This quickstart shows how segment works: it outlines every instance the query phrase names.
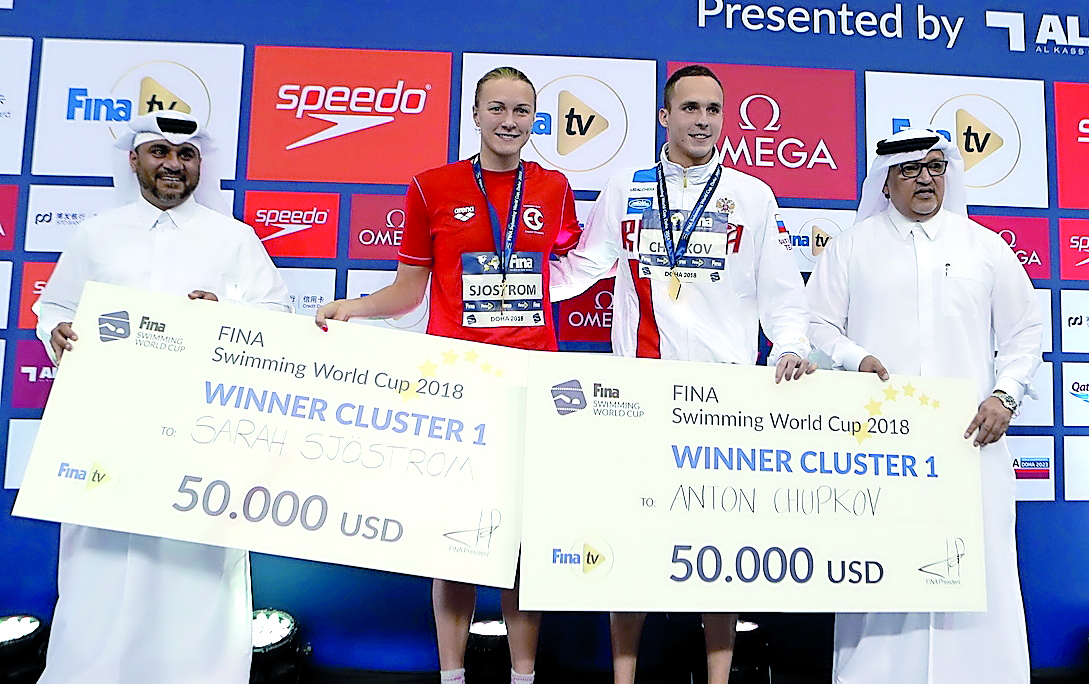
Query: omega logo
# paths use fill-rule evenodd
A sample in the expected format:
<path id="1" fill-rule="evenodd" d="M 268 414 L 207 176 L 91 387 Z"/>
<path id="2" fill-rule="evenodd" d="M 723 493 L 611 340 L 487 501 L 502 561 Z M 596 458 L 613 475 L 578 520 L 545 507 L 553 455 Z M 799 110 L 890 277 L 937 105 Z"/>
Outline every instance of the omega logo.
<path id="1" fill-rule="evenodd" d="M 746 97 L 740 104 L 739 112 L 743 123 L 738 126 L 744 130 L 756 130 L 756 128 L 751 122 L 749 115 L 749 106 L 754 99 L 762 99 L 769 103 L 772 109 L 772 115 L 770 120 L 763 128 L 764 131 L 777 131 L 780 129 L 779 120 L 781 113 L 780 107 L 776 100 L 765 94 L 756 94 Z"/>

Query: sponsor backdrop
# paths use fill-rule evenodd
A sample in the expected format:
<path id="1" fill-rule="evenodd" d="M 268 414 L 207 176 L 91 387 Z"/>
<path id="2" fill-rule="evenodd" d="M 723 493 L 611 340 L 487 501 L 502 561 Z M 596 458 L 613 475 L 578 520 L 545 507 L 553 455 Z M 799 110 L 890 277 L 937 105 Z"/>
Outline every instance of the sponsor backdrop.
<path id="1" fill-rule="evenodd" d="M 369 294 L 391 280 L 404 225 L 403 195 L 413 173 L 474 153 L 479 144 L 470 109 L 475 79 L 494 66 L 511 63 L 527 72 L 540 90 L 532 137 L 524 156 L 569 175 L 583 219 L 605 180 L 622 167 L 649 165 L 665 137 L 655 120 L 660 88 L 671 69 L 688 62 L 706 62 L 726 83 L 721 144 L 727 164 L 764 179 L 778 193 L 799 268 L 808 273 L 829 243 L 850 225 L 875 141 L 908 126 L 930 126 L 957 143 L 966 160 L 972 216 L 1005 239 L 1035 283 L 1049 326 L 1036 392 L 1013 423 L 1011 446 L 1018 483 L 1020 559 L 1033 666 L 1043 670 L 1079 665 L 1089 624 L 1087 592 L 1053 587 L 1084 587 L 1089 567 L 1089 348 L 1089 16 L 1084 2 L 1044 0 L 1018 12 L 992 0 L 896 3 L 877 0 L 809 4 L 725 3 L 718 0 L 634 0 L 614 11 L 565 0 L 538 11 L 495 13 L 493 5 L 432 4 L 423 18 L 412 6 L 389 3 L 327 3 L 319 11 L 306 4 L 196 0 L 175 20 L 148 24 L 144 7 L 133 0 L 94 4 L 93 12 L 74 0 L 0 0 L 0 309 L 1 453 L 6 487 L 0 491 L 0 557 L 19 559 L 19 570 L 0 574 L 0 614 L 25 610 L 49 617 L 55 600 L 56 526 L 11 517 L 9 512 L 54 374 L 34 336 L 31 306 L 78 222 L 111 207 L 115 136 L 132 116 L 160 109 L 182 109 L 200 118 L 219 142 L 221 168 L 205 172 L 205 182 L 217 182 L 283 271 L 297 310 L 306 316 L 331 298 Z M 436 668 L 427 580 L 256 555 L 253 580 L 257 603 L 283 606 L 300 616 L 322 665 L 381 670 L 426 670 Z M 610 280 L 555 308 L 557 328 L 564 350 L 608 352 L 612 307 Z M 573 654 L 546 624 L 541 651 L 570 666 L 607 668 L 607 642 L 599 631 L 593 660 Z M 421 332 L 426 326 L 427 301 L 419 309 L 384 325 Z M 484 610 L 497 609 L 495 594 L 483 593 Z"/>

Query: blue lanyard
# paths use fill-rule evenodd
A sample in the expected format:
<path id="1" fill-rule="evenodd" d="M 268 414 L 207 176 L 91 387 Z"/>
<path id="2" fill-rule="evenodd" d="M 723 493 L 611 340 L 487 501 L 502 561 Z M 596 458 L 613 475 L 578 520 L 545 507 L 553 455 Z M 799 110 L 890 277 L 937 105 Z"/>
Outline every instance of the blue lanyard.
<path id="1" fill-rule="evenodd" d="M 517 170 L 511 196 L 507 225 L 505 233 L 501 235 L 498 214 L 488 197 L 485 187 L 478 154 L 472 158 L 472 169 L 477 184 L 488 208 L 495 246 L 495 252 L 500 259 L 500 270 L 505 281 L 510 260 L 514 252 L 515 240 L 521 213 L 524 189 L 524 163 L 520 161 Z"/>
<path id="2" fill-rule="evenodd" d="M 663 236 L 663 243 L 670 266 L 675 268 L 677 259 L 685 255 L 689 241 L 713 194 L 717 188 L 722 172 L 722 166 L 718 165 L 715 169 L 690 213 L 682 229 L 681 234 L 674 245 L 673 233 L 663 165 L 660 161 L 656 168 L 657 194 L 659 215 Z"/>

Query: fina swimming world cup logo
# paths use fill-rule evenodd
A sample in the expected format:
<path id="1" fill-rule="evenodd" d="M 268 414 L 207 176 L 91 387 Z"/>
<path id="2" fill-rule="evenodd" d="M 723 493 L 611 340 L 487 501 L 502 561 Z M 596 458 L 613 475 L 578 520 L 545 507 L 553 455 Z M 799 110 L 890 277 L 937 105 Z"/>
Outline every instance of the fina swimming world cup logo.
<path id="1" fill-rule="evenodd" d="M 103 342 L 107 342 L 129 338 L 130 332 L 130 323 L 128 311 L 119 311 L 100 315 L 98 320 L 100 339 Z"/>
<path id="2" fill-rule="evenodd" d="M 551 388 L 551 392 L 554 404 L 559 415 L 566 415 L 586 408 L 587 404 L 583 390 L 580 383 L 576 378 L 556 385 Z"/>

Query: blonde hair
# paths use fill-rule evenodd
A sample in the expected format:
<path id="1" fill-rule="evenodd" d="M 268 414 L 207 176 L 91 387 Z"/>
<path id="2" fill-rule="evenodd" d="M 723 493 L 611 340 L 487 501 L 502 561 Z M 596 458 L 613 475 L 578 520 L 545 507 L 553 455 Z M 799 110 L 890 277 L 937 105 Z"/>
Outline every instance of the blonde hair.
<path id="1" fill-rule="evenodd" d="M 478 81 L 476 85 L 474 101 L 474 108 L 478 107 L 480 102 L 481 92 L 484 84 L 490 81 L 504 79 L 523 82 L 529 85 L 534 94 L 534 106 L 536 106 L 536 91 L 533 84 L 526 74 L 514 67 L 508 66 L 503 66 L 494 68 L 483 75 Z"/>

